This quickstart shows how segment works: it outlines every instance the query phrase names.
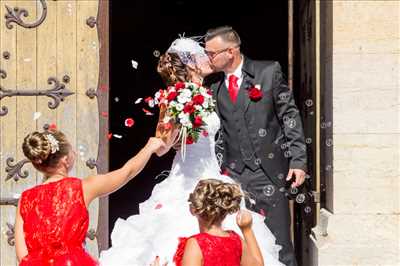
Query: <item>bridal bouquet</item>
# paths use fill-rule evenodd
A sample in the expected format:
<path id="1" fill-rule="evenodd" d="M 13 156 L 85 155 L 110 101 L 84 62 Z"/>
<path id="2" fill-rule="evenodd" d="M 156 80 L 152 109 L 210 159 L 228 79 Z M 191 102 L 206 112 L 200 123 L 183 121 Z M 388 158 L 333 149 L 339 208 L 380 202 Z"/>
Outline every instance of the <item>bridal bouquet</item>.
<path id="1" fill-rule="evenodd" d="M 190 82 L 178 82 L 173 86 L 169 86 L 166 90 L 161 90 L 156 93 L 154 98 L 146 99 L 150 107 L 158 104 L 160 108 L 160 114 L 159 123 L 157 127 L 157 135 L 166 138 L 171 129 L 180 128 L 178 140 L 182 140 L 182 145 L 195 143 L 199 138 L 200 134 L 207 135 L 206 126 L 204 119 L 214 111 L 215 106 L 211 91 L 198 84 Z"/>

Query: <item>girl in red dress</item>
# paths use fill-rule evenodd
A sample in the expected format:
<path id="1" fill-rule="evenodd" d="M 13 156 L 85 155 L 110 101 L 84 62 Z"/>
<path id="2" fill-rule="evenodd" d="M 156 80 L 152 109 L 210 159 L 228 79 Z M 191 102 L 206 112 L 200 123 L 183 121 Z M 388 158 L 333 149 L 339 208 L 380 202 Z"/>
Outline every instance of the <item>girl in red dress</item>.
<path id="1" fill-rule="evenodd" d="M 165 148 L 164 142 L 157 138 L 150 138 L 148 142 L 136 156 L 132 158 L 121 168 L 112 172 L 82 179 L 68 176 L 68 172 L 72 169 L 75 158 L 75 154 L 65 135 L 59 131 L 54 130 L 43 132 L 33 132 L 25 137 L 22 147 L 25 155 L 44 176 L 44 183 L 22 192 L 17 211 L 15 227 L 15 236 L 17 256 L 21 266 L 91 266 L 98 265 L 98 262 L 85 252 L 83 245 L 88 228 L 89 220 L 87 208 L 94 199 L 108 194 L 118 189 L 139 173 L 144 167 L 153 153 Z"/>
<path id="2" fill-rule="evenodd" d="M 174 261 L 177 266 L 264 266 L 262 255 L 251 227 L 252 223 L 252 218 L 250 213 L 246 211 L 239 211 L 242 195 L 239 186 L 235 184 L 225 183 L 219 180 L 211 179 L 206 179 L 199 182 L 189 197 L 190 207 L 190 211 L 198 220 L 200 233 L 187 238 L 182 238 L 175 254 Z M 224 231 L 221 225 L 227 214 L 232 214 L 238 212 L 236 221 L 242 232 L 244 239 L 233 231 Z M 154 265 L 157 265 L 157 259 Z"/>

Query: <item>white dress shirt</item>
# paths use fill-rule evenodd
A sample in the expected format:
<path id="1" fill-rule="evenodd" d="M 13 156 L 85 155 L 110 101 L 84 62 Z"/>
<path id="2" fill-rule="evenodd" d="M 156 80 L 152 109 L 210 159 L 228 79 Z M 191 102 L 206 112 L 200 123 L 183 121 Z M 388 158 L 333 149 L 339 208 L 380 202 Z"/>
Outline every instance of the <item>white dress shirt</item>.
<path id="1" fill-rule="evenodd" d="M 225 83 L 227 88 L 229 88 L 229 76 L 233 74 L 234 75 L 237 77 L 238 77 L 238 85 L 239 89 L 243 80 L 243 75 L 242 71 L 243 63 L 244 60 L 242 56 L 241 61 L 241 63 L 239 65 L 235 70 L 233 73 L 229 73 L 225 72 Z"/>

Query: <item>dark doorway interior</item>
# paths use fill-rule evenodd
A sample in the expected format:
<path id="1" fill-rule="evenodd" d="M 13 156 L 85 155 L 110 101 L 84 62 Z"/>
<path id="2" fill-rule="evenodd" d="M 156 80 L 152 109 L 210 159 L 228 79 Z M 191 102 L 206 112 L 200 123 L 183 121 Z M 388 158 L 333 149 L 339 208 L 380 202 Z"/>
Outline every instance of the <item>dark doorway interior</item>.
<path id="1" fill-rule="evenodd" d="M 288 33 L 287 27 L 288 13 L 287 1 L 248 1 L 244 4 L 237 5 L 231 1 L 191 1 L 187 0 L 171 1 L 111 1 L 111 66 L 110 129 L 112 133 L 123 136 L 121 139 L 113 137 L 110 141 L 110 170 L 120 167 L 144 145 L 149 136 L 153 135 L 157 121 L 156 116 L 146 116 L 143 111 L 144 104 L 134 104 L 137 98 L 153 95 L 163 85 L 156 71 L 157 59 L 154 55 L 154 51 L 164 52 L 178 35 L 184 33 L 188 36 L 195 36 L 204 34 L 208 28 L 223 25 L 231 25 L 238 31 L 242 39 L 242 50 L 249 58 L 275 60 L 280 62 L 286 73 L 288 57 L 287 39 Z M 131 215 L 138 213 L 138 204 L 150 196 L 153 186 L 162 179 L 154 179 L 160 172 L 170 168 L 173 151 L 167 156 L 161 159 L 154 157 L 143 172 L 122 189 L 110 196 L 110 233 L 115 220 L 119 217 L 126 218 Z M 135 125 L 130 128 L 124 126 L 125 119 L 131 117 L 135 120 Z M 138 66 L 135 70 L 131 64 L 131 60 L 138 61 Z"/>
<path id="2" fill-rule="evenodd" d="M 143 111 L 144 104 L 135 104 L 136 99 L 152 95 L 163 85 L 156 71 L 158 58 L 154 55 L 155 51 L 164 52 L 178 35 L 185 33 L 185 36 L 196 36 L 203 35 L 207 29 L 222 25 L 230 25 L 237 30 L 242 39 L 242 50 L 245 55 L 254 59 L 279 61 L 285 74 L 287 73 L 288 61 L 288 1 L 260 1 L 250 0 L 240 4 L 225 0 L 217 1 L 206 0 L 200 1 L 178 0 L 165 1 L 157 0 L 151 1 L 132 0 L 128 1 L 111 1 L 111 24 L 110 28 L 111 56 L 110 127 L 111 133 L 122 136 L 122 138 L 113 137 L 110 141 L 110 170 L 120 167 L 139 150 L 154 133 L 157 120 L 157 113 L 153 116 L 146 116 Z M 164 177 L 156 178 L 161 172 L 170 168 L 174 152 L 172 151 L 161 159 L 155 156 L 139 176 L 130 182 L 126 186 L 109 197 L 109 223 L 111 232 L 117 217 L 125 218 L 138 212 L 139 203 L 149 198 L 154 185 L 162 181 Z M 301 80 L 299 60 L 303 37 L 302 30 L 308 22 L 300 23 L 303 18 L 301 5 L 295 4 L 294 11 L 294 56 L 295 60 L 294 77 L 294 91 L 300 110 L 305 113 L 304 104 L 305 99 L 314 98 L 311 92 L 305 90 Z M 299 265 L 307 265 L 301 254 L 307 254 L 307 245 L 303 242 L 308 235 L 310 226 L 304 226 L 302 216 L 298 214 L 295 220 L 295 241 Z M 125 118 L 133 118 L 136 124 L 130 128 L 124 126 Z M 306 137 L 313 137 L 314 127 L 311 125 L 306 127 Z M 137 70 L 132 67 L 131 60 L 138 62 Z M 315 161 L 312 155 L 310 160 Z"/>

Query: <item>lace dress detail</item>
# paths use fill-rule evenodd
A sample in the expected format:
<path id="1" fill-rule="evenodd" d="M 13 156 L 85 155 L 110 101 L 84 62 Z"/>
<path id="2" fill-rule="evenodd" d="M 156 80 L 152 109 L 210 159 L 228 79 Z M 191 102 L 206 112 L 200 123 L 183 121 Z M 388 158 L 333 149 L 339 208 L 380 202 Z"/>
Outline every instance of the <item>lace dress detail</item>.
<path id="1" fill-rule="evenodd" d="M 23 228 L 28 251 L 28 255 L 21 260 L 20 266 L 93 266 L 98 264 L 90 255 L 85 252 L 83 245 L 88 227 L 89 221 L 88 212 L 83 199 L 82 184 L 80 179 L 76 178 L 64 178 L 60 180 L 50 183 L 39 185 L 23 192 L 21 196 L 20 205 L 20 211 L 24 224 Z"/>
<path id="2" fill-rule="evenodd" d="M 193 236 L 189 238 L 181 238 L 176 252 L 174 257 L 174 261 L 177 266 L 181 266 L 185 247 L 187 240 L 191 238 L 195 238 L 201 250 L 203 258 L 203 266 L 240 266 L 242 253 L 242 243 L 239 235 L 232 231 L 229 231 L 229 236 L 224 237 L 211 235 L 206 233 L 201 233 Z"/>

